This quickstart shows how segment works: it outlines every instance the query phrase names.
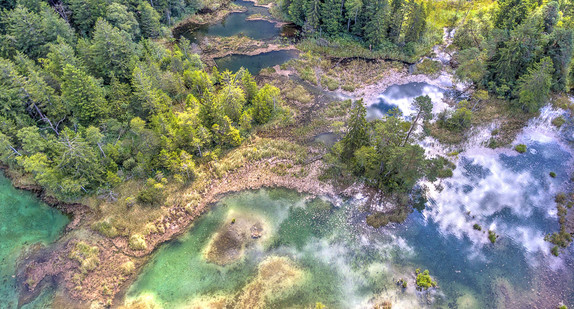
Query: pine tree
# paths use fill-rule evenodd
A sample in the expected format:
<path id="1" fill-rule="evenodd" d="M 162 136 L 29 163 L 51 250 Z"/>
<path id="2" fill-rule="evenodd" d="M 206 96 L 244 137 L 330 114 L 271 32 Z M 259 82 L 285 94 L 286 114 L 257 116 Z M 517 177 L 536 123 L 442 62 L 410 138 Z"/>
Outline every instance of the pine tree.
<path id="1" fill-rule="evenodd" d="M 320 10 L 321 16 L 322 26 L 324 30 L 327 34 L 334 35 L 339 33 L 341 29 L 341 0 L 325 0 L 321 6 L 321 12 Z"/>
<path id="2" fill-rule="evenodd" d="M 160 17 L 156 10 L 148 3 L 146 1 L 142 1 L 138 8 L 139 13 L 140 11 L 140 23 L 139 21 L 142 36 L 145 38 L 156 38 L 161 34 L 161 30 Z"/>
<path id="3" fill-rule="evenodd" d="M 94 78 L 88 75 L 83 71 L 69 64 L 64 67 L 62 82 L 62 99 L 68 108 L 72 113 L 73 117 L 79 121 L 79 124 L 86 125 L 94 123 L 107 115 L 108 111 L 107 103 L 104 97 L 103 89 L 98 84 Z"/>
<path id="4" fill-rule="evenodd" d="M 530 68 L 529 68 L 527 73 L 520 77 L 518 84 L 518 105 L 524 110 L 532 113 L 537 111 L 546 101 L 549 95 L 552 83 L 552 73 L 554 72 L 552 61 L 549 57 L 545 57 L 539 62 L 535 64 Z"/>
<path id="5" fill-rule="evenodd" d="M 404 10 L 404 0 L 392 0 L 391 5 L 390 17 L 390 21 L 388 31 L 388 36 L 391 41 L 395 43 L 398 43 L 403 23 L 405 11 Z"/>
<path id="6" fill-rule="evenodd" d="M 351 110 L 349 119 L 347 123 L 348 132 L 342 140 L 343 150 L 341 155 L 344 160 L 348 160 L 352 158 L 357 150 L 364 146 L 368 146 L 369 139 L 367 133 L 366 108 L 364 107 L 362 99 L 361 100 L 355 101 Z"/>

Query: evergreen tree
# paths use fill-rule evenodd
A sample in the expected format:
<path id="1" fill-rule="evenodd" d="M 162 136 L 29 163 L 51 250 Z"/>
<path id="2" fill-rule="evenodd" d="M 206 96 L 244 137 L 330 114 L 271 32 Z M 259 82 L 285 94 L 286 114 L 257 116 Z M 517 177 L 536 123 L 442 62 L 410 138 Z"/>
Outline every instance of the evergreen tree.
<path id="1" fill-rule="evenodd" d="M 353 25 L 357 25 L 359 14 L 362 12 L 363 5 L 363 1 L 361 0 L 346 0 L 344 6 L 345 4 L 345 8 L 347 20 L 347 31 L 350 32 L 351 30 L 351 21 L 353 21 Z"/>
<path id="2" fill-rule="evenodd" d="M 404 18 L 404 0 L 392 0 L 391 4 L 390 19 L 388 31 L 388 36 L 391 41 L 395 43 L 398 43 L 401 32 L 402 27 Z"/>
<path id="3" fill-rule="evenodd" d="M 524 110 L 532 113 L 538 110 L 545 102 L 548 98 L 552 83 L 552 73 L 554 72 L 552 61 L 549 57 L 546 57 L 528 69 L 528 72 L 521 77 L 518 82 L 518 105 Z"/>
<path id="4" fill-rule="evenodd" d="M 98 19 L 103 17 L 106 15 L 107 1 L 105 0 L 91 0 L 87 1 L 83 0 L 64 0 L 68 6 L 72 13 L 72 20 L 75 27 L 82 35 L 86 35 L 92 30 Z"/>
<path id="5" fill-rule="evenodd" d="M 132 11 L 128 11 L 127 7 L 119 3 L 114 2 L 107 6 L 105 18 L 111 25 L 130 34 L 132 39 L 135 40 L 139 39 L 140 33 L 139 23 L 137 21 Z"/>
<path id="6" fill-rule="evenodd" d="M 420 96 L 415 98 L 412 105 L 415 109 L 416 115 L 412 121 L 410 128 L 402 144 L 402 147 L 406 145 L 411 134 L 418 124 L 418 122 L 421 118 L 425 120 L 428 120 L 432 118 L 432 109 L 433 105 L 431 99 L 428 95 Z"/>
<path id="7" fill-rule="evenodd" d="M 421 39 L 423 35 L 426 30 L 426 12 L 424 4 L 413 1 L 410 6 L 410 9 L 407 17 L 405 38 L 405 42 L 417 42 Z"/>
<path id="8" fill-rule="evenodd" d="M 572 58 L 574 54 L 574 29 L 555 29 L 550 36 L 546 49 L 546 54 L 552 59 L 554 71 L 553 78 L 552 89 L 556 91 L 566 91 L 568 84 L 568 76 L 572 69 Z"/>
<path id="9" fill-rule="evenodd" d="M 304 30 L 308 32 L 313 32 L 319 30 L 320 22 L 320 16 L 321 18 L 320 12 L 321 2 L 318 0 L 308 0 L 306 7 L 306 19 L 304 27 Z"/>
<path id="10" fill-rule="evenodd" d="M 347 125 L 347 133 L 342 140 L 343 149 L 341 154 L 343 159 L 346 160 L 351 159 L 356 151 L 362 147 L 367 146 L 369 141 L 367 133 L 366 108 L 364 107 L 362 99 L 354 102 L 352 107 Z"/>
<path id="11" fill-rule="evenodd" d="M 108 83 L 111 79 L 112 75 L 123 81 L 128 81 L 135 65 L 135 45 L 131 39 L 129 34 L 116 28 L 111 26 L 107 21 L 101 19 L 96 22 L 94 30 L 92 43 L 89 47 L 88 56 L 91 69 L 97 76 L 103 78 Z"/>
<path id="12" fill-rule="evenodd" d="M 321 16 L 322 26 L 324 30 L 327 34 L 333 35 L 338 34 L 341 30 L 341 14 L 342 0 L 326 0 L 322 3 L 320 12 Z"/>
<path id="13" fill-rule="evenodd" d="M 62 81 L 62 99 L 75 118 L 78 119 L 79 124 L 86 125 L 97 122 L 101 118 L 106 116 L 108 112 L 107 103 L 104 97 L 103 89 L 99 86 L 94 78 L 88 75 L 83 71 L 69 64 L 64 67 Z"/>
<path id="14" fill-rule="evenodd" d="M 271 117 L 277 106 L 280 94 L 279 89 L 273 86 L 266 84 L 258 92 L 253 101 L 253 119 L 257 122 L 261 124 L 266 123 Z"/>
<path id="15" fill-rule="evenodd" d="M 140 23 L 139 21 L 142 36 L 146 38 L 157 38 L 161 34 L 161 30 L 160 17 L 156 10 L 148 3 L 146 1 L 142 1 L 138 8 L 139 13 L 140 11 Z"/>
<path id="16" fill-rule="evenodd" d="M 380 45 L 386 40 L 386 36 L 388 9 L 388 4 L 386 0 L 374 0 L 369 2 L 368 6 L 366 8 L 367 15 L 366 18 L 366 22 L 364 28 L 364 36 L 367 41 L 368 42 L 376 47 Z"/>

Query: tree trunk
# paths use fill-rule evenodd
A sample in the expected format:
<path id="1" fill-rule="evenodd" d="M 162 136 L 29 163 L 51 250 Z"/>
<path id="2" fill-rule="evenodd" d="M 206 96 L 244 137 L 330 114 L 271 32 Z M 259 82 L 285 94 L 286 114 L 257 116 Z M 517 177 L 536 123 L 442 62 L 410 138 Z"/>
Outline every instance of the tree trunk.
<path id="1" fill-rule="evenodd" d="M 405 139 L 402 144 L 401 147 L 404 147 L 406 144 L 409 138 L 417 123 L 420 116 L 421 112 L 419 111 L 410 128 Z"/>

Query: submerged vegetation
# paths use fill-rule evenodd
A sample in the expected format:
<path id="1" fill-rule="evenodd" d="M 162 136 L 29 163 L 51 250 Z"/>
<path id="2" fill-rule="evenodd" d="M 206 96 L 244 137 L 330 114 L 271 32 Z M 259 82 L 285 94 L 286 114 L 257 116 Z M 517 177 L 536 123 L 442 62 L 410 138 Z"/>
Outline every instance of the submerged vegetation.
<path id="1" fill-rule="evenodd" d="M 117 0 L 13 0 L 0 3 L 0 162 L 42 188 L 44 197 L 88 205 L 87 235 L 102 241 L 87 238 L 67 240 L 62 257 L 73 263 L 72 288 L 76 298 L 96 298 L 109 306 L 123 284 L 143 262 L 137 260 L 184 229 L 204 211 L 204 206 L 226 191 L 213 189 L 218 184 L 232 190 L 289 183 L 301 190 L 316 186 L 321 193 L 339 193 L 354 185 L 372 193 L 366 223 L 375 228 L 404 221 L 416 203 L 426 203 L 423 181 L 435 182 L 453 176 L 454 163 L 474 126 L 497 122 L 486 145 L 493 148 L 511 144 L 518 131 L 551 99 L 564 108 L 573 108 L 564 95 L 573 88 L 574 6 L 569 1 L 499 0 L 462 1 L 396 0 L 259 0 L 258 5 L 268 5 L 272 15 L 300 26 L 298 40 L 258 41 L 244 34 L 193 41 L 172 37 L 172 28 L 183 24 L 206 25 L 242 9 L 226 0 L 121 1 Z M 448 70 L 465 88 L 461 97 L 446 110 L 434 114 L 430 96 L 418 96 L 411 103 L 414 114 L 405 116 L 397 108 L 380 118 L 368 122 L 362 98 L 367 86 L 376 85 L 393 73 L 406 72 L 406 64 L 412 72 L 434 78 Z M 220 295 L 218 302 L 255 308 L 306 280 L 305 269 L 285 257 L 271 256 L 262 263 L 239 295 Z M 239 216 L 228 218 L 203 257 L 220 268 L 242 259 L 244 249 L 271 231 L 260 221 Z M 226 55 L 256 53 L 266 49 L 300 49 L 300 57 L 254 76 L 247 70 L 220 71 L 212 59 Z M 569 195 L 556 196 L 560 230 L 544 237 L 555 246 L 550 251 L 556 256 L 573 241 L 567 222 L 568 210 L 574 203 Z M 426 151 L 422 142 L 427 136 L 452 146 L 449 159 Z M 416 288 L 422 290 L 437 286 L 427 271 L 416 270 Z M 332 134 L 338 142 L 325 148 L 309 142 L 318 133 Z M 494 244 L 500 235 L 474 222 L 473 229 L 484 234 Z M 332 211 L 328 202 L 314 202 L 321 211 L 313 221 Z M 85 278 L 102 270 L 107 278 L 99 285 Z M 259 173 L 257 179 L 233 178 L 232 172 Z M 551 122 L 559 130 L 569 118 L 560 116 Z M 272 19 L 265 14 L 254 13 L 247 19 Z M 514 145 L 518 153 L 527 153 L 527 145 Z M 332 99 L 342 94 L 359 100 Z M 408 281 L 401 279 L 397 284 L 406 290 Z M 29 277 L 29 286 L 39 284 Z"/>

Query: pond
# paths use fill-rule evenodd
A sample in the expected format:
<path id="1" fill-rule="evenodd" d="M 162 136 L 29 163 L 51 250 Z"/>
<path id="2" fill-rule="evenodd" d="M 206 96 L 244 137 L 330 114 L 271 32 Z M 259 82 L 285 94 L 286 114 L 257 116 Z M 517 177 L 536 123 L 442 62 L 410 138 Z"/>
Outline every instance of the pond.
<path id="1" fill-rule="evenodd" d="M 391 301 L 394 308 L 552 308 L 562 301 L 574 304 L 573 248 L 558 257 L 550 255 L 550 244 L 544 241 L 544 235 L 557 230 L 556 210 L 553 198 L 567 180 L 572 157 L 567 148 L 553 140 L 524 139 L 530 149 L 525 154 L 498 152 L 487 149 L 460 154 L 461 158 L 452 178 L 443 181 L 443 190 L 431 190 L 429 201 L 422 212 L 415 210 L 403 224 L 374 229 L 365 225 L 365 215 L 352 199 L 336 207 L 325 201 L 281 189 L 264 189 L 237 193 L 225 197 L 197 221 L 187 234 L 159 249 L 128 292 L 128 301 L 144 300 L 155 303 L 164 308 L 199 308 L 220 305 L 241 308 L 310 308 L 318 301 L 330 308 L 366 308 L 373 299 Z M 439 289 L 418 292 L 415 288 L 415 272 L 417 268 L 429 270 L 431 275 L 438 283 Z M 493 230 L 500 236 L 493 245 L 488 238 L 487 230 Z M 396 285 L 396 281 L 402 278 L 408 282 L 406 290 Z M 556 178 L 548 177 L 550 170 L 558 173 Z M 481 227 L 481 231 L 474 228 L 475 223 Z"/>
<path id="2" fill-rule="evenodd" d="M 212 36 L 227 37 L 242 34 L 256 40 L 269 40 L 279 36 L 282 32 L 282 27 L 273 22 L 265 20 L 247 20 L 248 17 L 255 14 L 261 15 L 267 18 L 271 16 L 267 8 L 259 6 L 255 6 L 253 2 L 241 0 L 236 0 L 234 3 L 246 8 L 246 12 L 236 12 L 230 14 L 217 23 L 198 26 L 188 25 L 193 28 L 178 28 L 174 36 L 177 37 L 183 36 L 192 42 L 197 42 L 207 36 Z"/>
<path id="3" fill-rule="evenodd" d="M 220 71 L 229 70 L 233 72 L 237 71 L 242 67 L 247 69 L 251 73 L 255 75 L 259 73 L 264 68 L 271 67 L 282 64 L 291 59 L 297 57 L 299 51 L 293 50 L 278 50 L 251 56 L 247 55 L 231 55 L 224 57 L 215 59 L 217 66 Z"/>
<path id="4" fill-rule="evenodd" d="M 297 31 L 296 27 L 292 24 L 281 25 L 267 20 L 247 20 L 248 17 L 254 14 L 259 14 L 268 18 L 272 17 L 266 7 L 255 6 L 253 2 L 237 0 L 233 2 L 246 8 L 246 12 L 241 12 L 231 13 L 219 22 L 214 24 L 202 25 L 198 27 L 191 25 L 184 26 L 177 28 L 173 35 L 177 38 L 183 36 L 193 42 L 198 42 L 205 37 L 227 37 L 241 34 L 253 39 L 268 42 L 275 40 L 281 37 L 291 38 L 296 36 Z M 243 67 L 247 69 L 253 74 L 258 74 L 262 68 L 271 67 L 285 62 L 298 56 L 298 52 L 294 50 L 279 50 L 253 55 L 231 55 L 221 58 L 215 59 L 216 64 L 221 71 L 228 69 L 234 72 Z"/>
<path id="5" fill-rule="evenodd" d="M 1 308 L 16 308 L 18 304 L 18 291 L 15 277 L 16 265 L 21 254 L 36 244 L 46 245 L 56 240 L 60 235 L 63 229 L 69 221 L 67 217 L 57 210 L 41 202 L 31 193 L 15 189 L 7 178 L 0 174 L 0 219 L 0 262 L 0 298 L 2 302 Z M 41 308 L 43 303 L 51 301 L 49 295 L 43 295 L 32 304 L 28 304 L 27 308 Z"/>
<path id="6" fill-rule="evenodd" d="M 394 108 L 398 108 L 406 117 L 415 112 L 411 106 L 414 99 L 419 96 L 429 95 L 433 103 L 433 113 L 437 114 L 449 106 L 444 101 L 445 97 L 451 93 L 443 89 L 426 83 L 414 82 L 405 84 L 389 86 L 378 98 L 378 102 L 372 104 L 367 107 L 367 118 L 370 120 L 380 118 Z"/>

